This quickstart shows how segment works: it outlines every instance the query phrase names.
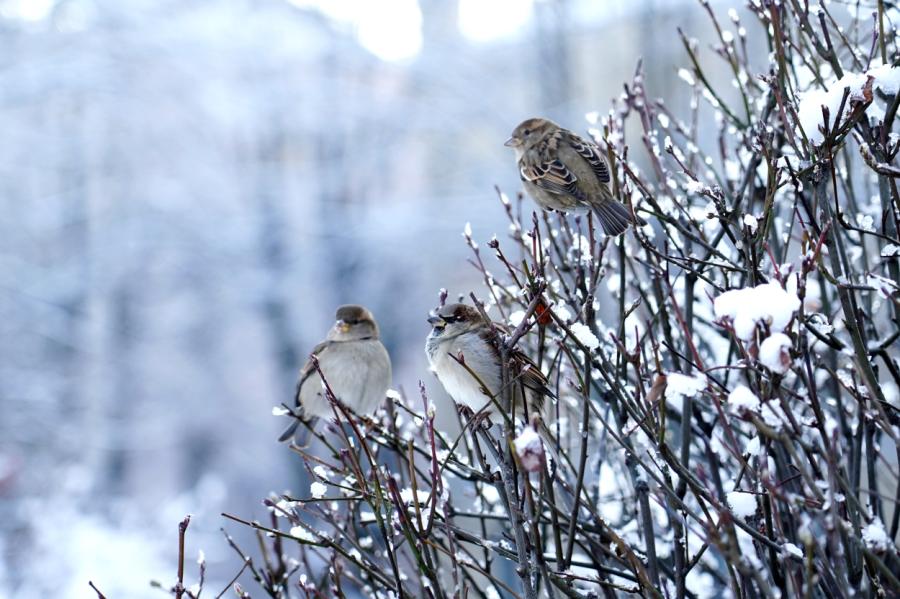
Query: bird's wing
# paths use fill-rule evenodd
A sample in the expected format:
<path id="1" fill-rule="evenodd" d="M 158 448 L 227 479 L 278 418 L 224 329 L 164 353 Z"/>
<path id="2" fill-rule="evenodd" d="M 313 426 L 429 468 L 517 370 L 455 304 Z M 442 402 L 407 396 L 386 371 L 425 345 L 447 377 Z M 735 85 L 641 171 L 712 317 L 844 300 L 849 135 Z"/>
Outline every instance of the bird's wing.
<path id="1" fill-rule="evenodd" d="M 562 139 L 567 144 L 580 156 L 588 163 L 599 181 L 605 183 L 610 183 L 610 174 L 608 165 L 605 157 L 601 154 L 600 150 L 597 146 L 586 141 L 576 134 L 569 131 L 564 131 Z"/>
<path id="2" fill-rule="evenodd" d="M 557 159 L 553 159 L 543 163 L 529 164 L 523 159 L 520 165 L 520 176 L 523 181 L 530 182 L 550 193 L 575 196 L 579 201 L 584 199 L 583 194 L 577 187 L 577 177 L 564 163 Z"/>
<path id="3" fill-rule="evenodd" d="M 536 392 L 540 395 L 554 396 L 549 387 L 549 382 L 536 363 L 524 353 L 516 348 L 510 352 L 511 377 L 520 377 L 519 379 L 525 387 Z M 489 326 L 486 326 L 483 334 L 490 345 L 496 349 L 498 363 L 500 358 L 499 349 L 500 339 L 493 334 Z M 495 322 L 494 327 L 499 331 L 508 336 L 510 332 L 508 327 L 503 324 Z"/>
<path id="4" fill-rule="evenodd" d="M 295 404 L 298 408 L 301 407 L 300 398 L 301 389 L 304 384 L 312 375 L 317 373 L 315 366 L 313 364 L 312 360 L 308 360 L 302 369 L 296 386 L 295 397 Z M 334 344 L 330 341 L 323 341 L 314 347 L 311 353 L 320 359 L 324 353 Z"/>
<path id="5" fill-rule="evenodd" d="M 525 354 L 515 349 L 512 355 L 512 361 L 516 368 L 521 374 L 522 384 L 529 389 L 536 392 L 541 395 L 554 396 L 549 387 L 549 382 L 546 377 L 535 362 Z"/>

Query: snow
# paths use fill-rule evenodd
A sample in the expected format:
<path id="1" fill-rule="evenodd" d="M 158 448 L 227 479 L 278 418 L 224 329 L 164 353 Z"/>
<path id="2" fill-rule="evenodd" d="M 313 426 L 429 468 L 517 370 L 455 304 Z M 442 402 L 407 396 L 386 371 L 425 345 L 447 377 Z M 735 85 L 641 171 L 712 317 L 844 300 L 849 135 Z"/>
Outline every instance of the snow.
<path id="1" fill-rule="evenodd" d="M 704 390 L 707 383 L 705 375 L 702 374 L 693 376 L 686 375 L 679 373 L 671 372 L 666 374 L 666 385 L 665 396 L 667 400 L 677 400 L 687 396 L 693 397 Z"/>
<path id="2" fill-rule="evenodd" d="M 591 331 L 589 327 L 580 323 L 575 323 L 570 326 L 570 330 L 575 337 L 579 342 L 590 350 L 598 349 L 600 343 L 596 336 Z"/>
<path id="3" fill-rule="evenodd" d="M 792 362 L 789 352 L 792 345 L 791 339 L 786 335 L 782 333 L 774 333 L 763 341 L 759 349 L 759 361 L 767 368 L 773 372 L 784 374 L 789 370 Z"/>
<path id="4" fill-rule="evenodd" d="M 789 323 L 800 306 L 800 301 L 796 294 L 786 291 L 776 282 L 770 282 L 755 287 L 730 290 L 718 296 L 714 301 L 714 313 L 718 320 L 730 319 L 738 337 L 745 340 L 751 339 L 758 323 L 768 323 L 773 331 L 783 331 Z"/>
<path id="5" fill-rule="evenodd" d="M 274 406 L 271 412 L 273 416 L 284 416 L 290 414 L 290 411 L 280 406 Z"/>
<path id="6" fill-rule="evenodd" d="M 900 256 L 900 246 L 893 244 L 889 244 L 881 249 L 880 256 L 884 258 L 895 257 Z"/>
<path id="7" fill-rule="evenodd" d="M 685 183 L 685 189 L 688 193 L 695 194 L 700 194 L 705 188 L 704 184 L 698 181 L 690 179 Z"/>
<path id="8" fill-rule="evenodd" d="M 684 68 L 680 68 L 678 71 L 678 76 L 689 85 L 695 85 L 695 80 L 692 74 L 688 70 Z"/>
<path id="9" fill-rule="evenodd" d="M 726 497 L 727 501 L 735 516 L 741 518 L 749 518 L 755 514 L 757 507 L 755 495 L 751 493 L 736 491 L 727 493 Z"/>
<path id="10" fill-rule="evenodd" d="M 292 536 L 308 542 L 314 542 L 318 539 L 306 528 L 302 526 L 295 526 L 290 529 L 289 534 Z"/>
<path id="11" fill-rule="evenodd" d="M 728 397 L 728 404 L 730 409 L 735 413 L 739 415 L 749 412 L 758 413 L 760 409 L 760 400 L 750 389 L 743 385 L 740 385 L 731 392 Z"/>
<path id="12" fill-rule="evenodd" d="M 310 492 L 312 497 L 316 499 L 323 498 L 327 491 L 327 486 L 319 481 L 317 481 L 310 484 Z"/>
<path id="13" fill-rule="evenodd" d="M 518 437 L 514 441 L 514 448 L 521 464 L 523 469 L 529 472 L 535 472 L 540 470 L 542 466 L 544 455 L 543 444 L 540 437 L 535 429 L 530 426 L 526 426 Z"/>
<path id="14" fill-rule="evenodd" d="M 849 88 L 849 94 L 844 106 L 844 111 L 840 118 L 844 120 L 852 110 L 851 101 L 860 102 L 872 97 L 872 89 L 878 89 L 887 94 L 894 94 L 900 86 L 900 68 L 886 64 L 869 70 L 865 73 L 847 73 L 841 79 L 830 83 L 826 90 L 814 89 L 806 92 L 801 98 L 798 110 L 798 116 L 800 123 L 810 142 L 817 145 L 823 143 L 824 137 L 819 128 L 823 125 L 822 106 L 827 107 L 829 112 L 829 128 L 833 128 L 835 119 L 842 102 L 845 88 Z"/>
<path id="15" fill-rule="evenodd" d="M 803 553 L 801 549 L 792 543 L 784 543 L 782 548 L 785 554 L 793 556 L 799 558 L 803 558 Z"/>
<path id="16" fill-rule="evenodd" d="M 754 215 L 750 214 L 745 214 L 743 217 L 743 221 L 744 225 L 750 229 L 751 234 L 755 234 L 758 227 L 758 219 Z"/>
<path id="17" fill-rule="evenodd" d="M 863 541 L 868 548 L 874 551 L 883 552 L 891 548 L 892 544 L 884 527 L 884 525 L 880 519 L 876 519 L 862 529 L 862 535 Z"/>

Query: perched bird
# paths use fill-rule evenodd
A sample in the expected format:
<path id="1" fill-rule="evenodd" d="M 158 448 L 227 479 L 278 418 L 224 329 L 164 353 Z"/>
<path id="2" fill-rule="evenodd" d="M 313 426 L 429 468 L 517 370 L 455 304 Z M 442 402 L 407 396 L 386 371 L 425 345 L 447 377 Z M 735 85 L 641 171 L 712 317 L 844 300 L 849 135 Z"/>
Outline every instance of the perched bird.
<path id="1" fill-rule="evenodd" d="M 610 177 L 609 167 L 599 148 L 576 134 L 559 126 L 550 120 L 539 118 L 531 118 L 519 124 L 505 144 L 515 150 L 520 176 L 529 195 L 544 209 L 580 213 L 585 213 L 591 210 L 596 214 L 605 233 L 612 236 L 623 234 L 632 223 L 646 224 L 644 220 L 633 215 L 630 209 L 615 199 L 609 189 Z"/>
<path id="2" fill-rule="evenodd" d="M 455 402 L 485 416 L 497 412 L 492 396 L 511 418 L 511 406 L 503 404 L 500 340 L 496 330 L 503 330 L 501 325 L 492 325 L 473 307 L 458 303 L 443 306 L 427 320 L 433 327 L 426 341 L 426 353 L 431 366 L 445 389 Z M 517 417 L 527 422 L 531 421 L 533 416 L 544 417 L 544 396 L 552 395 L 547 386 L 547 381 L 540 369 L 521 352 L 514 350 L 510 353 L 509 377 Z"/>
<path id="3" fill-rule="evenodd" d="M 343 305 L 336 310 L 336 321 L 323 341 L 311 351 L 318 360 L 319 366 L 335 396 L 358 415 L 365 416 L 372 415 L 384 400 L 391 381 L 392 374 L 390 357 L 379 339 L 379 330 L 372 313 L 361 305 Z M 302 420 L 311 424 L 315 419 L 333 414 L 331 405 L 325 395 L 321 378 L 310 359 L 301 371 L 295 394 L 295 419 L 279 438 L 282 442 L 294 436 Z M 303 428 L 297 439 L 298 445 L 305 446 L 310 426 Z"/>

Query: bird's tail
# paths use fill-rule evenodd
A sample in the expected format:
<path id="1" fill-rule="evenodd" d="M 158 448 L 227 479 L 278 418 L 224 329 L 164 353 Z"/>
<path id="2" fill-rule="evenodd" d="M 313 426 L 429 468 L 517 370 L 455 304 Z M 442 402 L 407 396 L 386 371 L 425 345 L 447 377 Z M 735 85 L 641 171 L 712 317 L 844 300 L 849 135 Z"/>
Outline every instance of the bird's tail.
<path id="1" fill-rule="evenodd" d="M 617 201 L 611 200 L 601 202 L 591 205 L 600 222 L 605 234 L 611 236 L 616 236 L 625 232 L 631 224 L 636 224 L 642 226 L 647 223 L 643 219 L 632 214 L 631 210 L 623 204 Z"/>
<path id="2" fill-rule="evenodd" d="M 315 426 L 315 419 L 311 419 L 302 424 L 300 419 L 295 417 L 291 423 L 278 438 L 278 442 L 284 442 L 292 439 L 295 444 L 301 448 L 305 448 L 309 446 L 311 432 Z"/>

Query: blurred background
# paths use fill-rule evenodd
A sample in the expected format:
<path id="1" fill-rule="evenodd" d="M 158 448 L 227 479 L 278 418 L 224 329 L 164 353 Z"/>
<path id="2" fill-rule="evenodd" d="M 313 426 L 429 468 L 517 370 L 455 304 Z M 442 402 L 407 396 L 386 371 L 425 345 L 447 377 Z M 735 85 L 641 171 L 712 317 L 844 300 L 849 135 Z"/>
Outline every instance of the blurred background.
<path id="1" fill-rule="evenodd" d="M 90 578 L 110 597 L 161 597 L 147 581 L 174 582 L 179 519 L 192 513 L 187 554 L 205 549 L 212 595 L 237 571 L 239 562 L 220 536 L 221 510 L 257 519 L 266 513 L 259 501 L 271 491 L 299 490 L 298 461 L 275 437 L 286 422 L 271 415 L 271 407 L 291 400 L 297 369 L 331 324 L 338 303 L 363 303 L 374 311 L 394 362 L 394 387 L 414 391 L 422 378 L 435 398 L 442 393 L 425 368 L 426 317 L 444 286 L 454 295 L 482 290 L 460 233 L 468 220 L 479 243 L 508 227 L 493 185 L 513 194 L 520 188 L 512 153 L 501 145 L 522 118 L 544 114 L 579 132 L 587 128 L 586 112 L 605 113 L 643 56 L 650 95 L 663 97 L 676 113 L 684 111 L 690 94 L 673 92 L 684 57 L 675 26 L 699 37 L 707 25 L 701 6 L 689 0 L 383 0 L 177 0 L 0 0 L 0 597 L 91 597 Z"/>

